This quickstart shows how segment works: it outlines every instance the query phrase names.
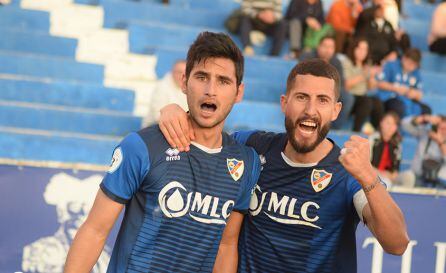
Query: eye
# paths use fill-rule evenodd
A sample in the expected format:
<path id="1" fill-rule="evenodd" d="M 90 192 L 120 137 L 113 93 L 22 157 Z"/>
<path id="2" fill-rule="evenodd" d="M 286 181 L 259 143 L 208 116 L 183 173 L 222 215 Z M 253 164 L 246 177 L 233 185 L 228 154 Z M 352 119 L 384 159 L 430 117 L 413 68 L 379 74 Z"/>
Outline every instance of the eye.
<path id="1" fill-rule="evenodd" d="M 301 102 L 304 102 L 305 101 L 307 97 L 305 95 L 301 94 L 297 94 L 296 97 L 297 100 Z"/>
<path id="2" fill-rule="evenodd" d="M 220 84 L 223 85 L 228 85 L 231 83 L 229 81 L 224 79 L 220 79 Z"/>
<path id="3" fill-rule="evenodd" d="M 319 97 L 319 100 L 321 104 L 325 104 L 329 102 L 329 99 L 325 97 L 321 97 L 320 99 Z"/>
<path id="4" fill-rule="evenodd" d="M 201 81 L 205 81 L 206 80 L 206 76 L 202 75 L 196 75 L 196 79 L 200 80 Z"/>

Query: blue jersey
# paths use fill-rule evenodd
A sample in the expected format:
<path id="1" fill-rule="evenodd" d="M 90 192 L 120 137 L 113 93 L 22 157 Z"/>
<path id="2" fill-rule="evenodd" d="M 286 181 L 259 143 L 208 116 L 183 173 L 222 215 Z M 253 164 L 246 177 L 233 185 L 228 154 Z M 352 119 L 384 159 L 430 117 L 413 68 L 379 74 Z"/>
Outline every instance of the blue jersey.
<path id="1" fill-rule="evenodd" d="M 262 166 L 262 171 L 250 204 L 250 213 L 245 219 L 239 243 L 240 260 L 239 267 L 239 272 L 272 272 L 356 273 L 356 252 L 355 231 L 360 218 L 357 212 L 359 206 L 361 211 L 365 205 L 364 201 L 365 197 L 360 185 L 343 167 L 338 160 L 340 149 L 335 145 L 329 154 L 314 166 L 293 163 L 282 152 L 287 142 L 287 134 L 281 134 L 254 132 L 240 132 L 234 134 L 237 140 L 254 148 L 260 155 Z M 353 199 L 358 197 L 362 193 L 362 201 L 355 207 Z"/>
<path id="2" fill-rule="evenodd" d="M 187 153 L 170 148 L 157 126 L 147 128 L 139 132 L 128 135 L 114 151 L 112 164 L 101 185 L 101 189 L 110 198 L 127 206 L 107 272 L 211 272 L 213 267 L 222 233 L 231 211 L 247 212 L 250 199 L 260 171 L 259 157 L 254 150 L 238 143 L 223 132 L 223 147 L 219 149 L 208 149 L 197 144 L 191 146 L 191 150 Z"/>
<path id="3" fill-rule="evenodd" d="M 390 83 L 408 87 L 420 90 L 422 90 L 422 82 L 419 68 L 415 70 L 410 73 L 404 73 L 402 66 L 401 61 L 393 61 L 385 64 L 381 73 L 376 77 L 380 81 L 385 81 Z M 405 106 L 406 110 L 406 115 L 416 115 L 421 114 L 421 109 L 419 105 L 415 103 L 410 99 L 404 96 L 398 95 L 397 93 L 379 89 L 377 95 L 377 96 L 381 101 L 385 101 L 393 98 L 397 98 L 403 102 Z"/>

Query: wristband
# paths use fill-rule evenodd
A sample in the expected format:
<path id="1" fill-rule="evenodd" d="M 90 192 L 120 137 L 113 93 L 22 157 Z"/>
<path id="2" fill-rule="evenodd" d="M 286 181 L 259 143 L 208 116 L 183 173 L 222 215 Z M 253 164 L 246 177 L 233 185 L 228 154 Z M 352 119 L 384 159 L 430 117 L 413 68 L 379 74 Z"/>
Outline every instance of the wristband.
<path id="1" fill-rule="evenodd" d="M 368 193 L 374 189 L 375 189 L 378 184 L 382 184 L 385 185 L 385 184 L 378 175 L 375 181 L 371 184 L 364 187 L 363 186 L 363 191 L 366 193 Z"/>

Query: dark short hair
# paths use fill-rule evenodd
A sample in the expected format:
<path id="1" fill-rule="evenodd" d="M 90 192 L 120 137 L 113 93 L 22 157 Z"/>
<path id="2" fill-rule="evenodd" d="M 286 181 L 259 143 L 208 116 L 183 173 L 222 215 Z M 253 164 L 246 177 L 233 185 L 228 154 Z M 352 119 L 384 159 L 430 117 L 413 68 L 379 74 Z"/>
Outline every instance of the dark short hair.
<path id="1" fill-rule="evenodd" d="M 389 116 L 393 118 L 395 122 L 398 126 L 400 125 L 400 121 L 401 121 L 400 117 L 397 112 L 391 110 L 386 112 L 385 113 L 381 118 L 381 122 L 385 117 Z"/>
<path id="2" fill-rule="evenodd" d="M 321 38 L 318 44 L 318 45 L 323 44 L 321 43 L 327 39 L 332 40 L 335 42 L 336 42 L 335 36 L 332 34 L 330 33 L 326 35 Z"/>
<path id="3" fill-rule="evenodd" d="M 409 59 L 410 59 L 418 64 L 422 63 L 421 62 L 422 57 L 421 52 L 419 49 L 415 48 L 409 48 L 404 52 L 403 56 Z"/>
<path id="4" fill-rule="evenodd" d="M 356 65 L 356 58 L 354 52 L 361 42 L 366 42 L 368 46 L 369 44 L 368 40 L 364 37 L 358 37 L 351 42 L 348 48 L 347 55 L 352 62 L 355 67 Z M 362 64 L 363 65 L 369 62 L 370 60 L 370 47 L 367 53 L 367 54 L 367 55 L 365 59 Z"/>
<path id="5" fill-rule="evenodd" d="M 233 61 L 235 68 L 237 86 L 239 86 L 243 80 L 244 62 L 244 58 L 240 50 L 229 36 L 223 33 L 215 33 L 206 31 L 201 33 L 200 33 L 188 50 L 186 64 L 186 79 L 188 79 L 193 68 L 197 64 L 210 58 L 226 58 Z"/>
<path id="6" fill-rule="evenodd" d="M 291 71 L 288 76 L 287 82 L 286 93 L 288 94 L 294 86 L 297 75 L 310 75 L 318 77 L 323 77 L 334 80 L 335 84 L 335 91 L 334 89 L 336 101 L 340 98 L 340 77 L 339 73 L 336 68 L 332 65 L 320 59 L 314 58 L 316 59 L 309 59 L 301 62 L 296 65 Z"/>

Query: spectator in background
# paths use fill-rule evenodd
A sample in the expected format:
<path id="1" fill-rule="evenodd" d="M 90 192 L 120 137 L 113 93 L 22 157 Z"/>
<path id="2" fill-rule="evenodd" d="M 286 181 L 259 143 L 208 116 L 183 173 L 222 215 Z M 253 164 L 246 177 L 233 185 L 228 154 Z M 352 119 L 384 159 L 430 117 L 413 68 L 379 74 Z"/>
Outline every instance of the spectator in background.
<path id="1" fill-rule="evenodd" d="M 402 122 L 403 129 L 418 139 L 418 144 L 415 155 L 412 162 L 411 169 L 401 173 L 399 180 L 406 183 L 409 186 L 425 186 L 439 183 L 446 187 L 446 116 L 421 115 L 419 116 L 410 116 L 405 118 Z"/>
<path id="2" fill-rule="evenodd" d="M 289 29 L 290 45 L 291 57 L 298 58 L 302 50 L 302 46 L 309 49 L 314 49 L 318 44 L 321 38 L 327 35 L 331 31 L 331 27 L 325 24 L 323 7 L 320 0 L 292 0 L 289 5 L 286 14 L 286 19 L 289 23 Z M 301 39 L 305 36 L 304 42 Z"/>
<path id="3" fill-rule="evenodd" d="M 377 97 L 367 96 L 367 91 L 375 87 L 376 83 L 375 77 L 378 69 L 369 65 L 369 44 L 365 38 L 361 38 L 353 41 L 348 51 L 347 58 L 343 61 L 343 65 L 345 81 L 345 89 L 354 96 L 354 103 L 351 114 L 354 115 L 353 131 L 359 132 L 367 120 L 370 120 L 374 128 L 378 128 L 381 118 L 384 113 L 384 107 L 382 102 Z"/>
<path id="4" fill-rule="evenodd" d="M 421 52 L 417 49 L 413 48 L 406 51 L 400 60 L 386 63 L 382 71 L 378 76 L 378 91 L 377 95 L 384 103 L 386 111 L 395 111 L 401 118 L 409 115 L 430 114 L 431 110 L 429 106 L 421 102 L 422 94 L 422 82 L 419 68 L 421 60 Z"/>
<path id="5" fill-rule="evenodd" d="M 431 23 L 431 30 L 428 38 L 429 48 L 431 52 L 442 54 L 446 54 L 446 4 L 445 2 L 438 5 L 434 12 Z"/>
<path id="6" fill-rule="evenodd" d="M 402 153 L 401 145 L 402 139 L 398 130 L 400 119 L 398 115 L 394 112 L 387 112 L 382 118 L 379 125 L 379 131 L 373 134 L 368 138 L 371 146 L 371 160 L 372 164 L 378 171 L 381 177 L 386 183 L 389 186 L 394 183 L 398 176 Z"/>
<path id="7" fill-rule="evenodd" d="M 335 38 L 332 36 L 325 36 L 320 41 L 318 46 L 315 50 L 302 54 L 300 60 L 303 61 L 308 59 L 315 58 L 321 59 L 335 67 L 340 75 L 340 100 L 342 103 L 342 107 L 341 111 L 336 120 L 332 124 L 333 129 L 341 129 L 344 124 L 346 124 L 354 102 L 354 97 L 350 93 L 346 92 L 345 87 L 345 83 L 342 64 L 335 52 Z"/>
<path id="8" fill-rule="evenodd" d="M 383 9 L 383 16 L 392 26 L 395 31 L 399 29 L 399 15 L 397 3 L 393 0 L 373 0 L 372 5 L 364 9 L 360 14 L 357 20 L 356 29 L 355 31 L 357 36 L 363 36 L 363 32 L 366 27 L 372 22 L 374 18 L 374 14 L 376 7 L 381 6 Z"/>
<path id="9" fill-rule="evenodd" d="M 357 18 L 362 10 L 362 6 L 359 0 L 336 0 L 332 5 L 328 13 L 327 18 L 327 22 L 333 27 L 335 31 L 336 45 L 336 52 L 340 52 L 345 53 L 349 42 L 354 32 Z"/>
<path id="10" fill-rule="evenodd" d="M 254 55 L 254 50 L 251 43 L 250 36 L 250 32 L 253 30 L 258 30 L 273 37 L 273 44 L 270 53 L 273 56 L 279 56 L 286 38 L 287 30 L 286 21 L 282 20 L 282 0 L 243 0 L 241 6 L 242 14 L 240 20 L 240 33 L 242 44 L 244 48 L 244 54 L 248 56 Z"/>
<path id="11" fill-rule="evenodd" d="M 372 62 L 376 65 L 380 65 L 384 61 L 394 61 L 397 57 L 397 42 L 394 30 L 392 26 L 384 17 L 384 11 L 382 6 L 374 6 L 374 17 L 372 21 L 366 26 L 362 32 L 362 36 L 367 37 L 370 47 L 370 53 Z"/>
<path id="12" fill-rule="evenodd" d="M 182 77 L 185 72 L 186 64 L 185 60 L 179 60 L 173 65 L 172 70 L 163 77 L 161 81 L 158 82 L 152 96 L 151 101 L 150 115 L 148 118 L 150 122 L 157 122 L 159 118 L 160 113 L 159 112 L 161 108 L 168 104 L 172 103 L 176 103 L 182 107 L 186 112 L 188 109 L 186 95 L 182 92 L 181 85 Z"/>

